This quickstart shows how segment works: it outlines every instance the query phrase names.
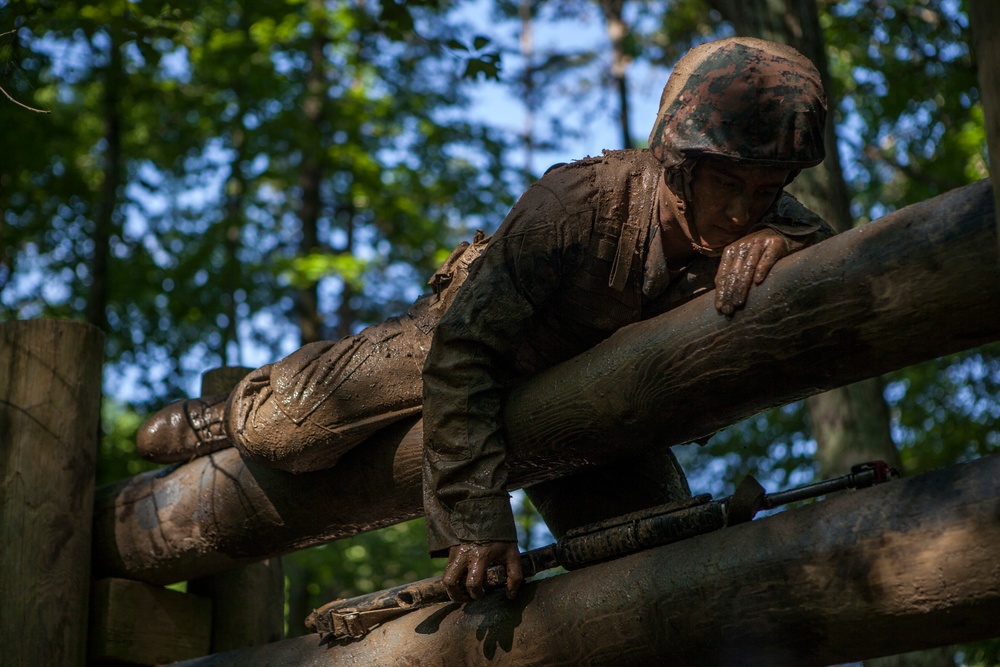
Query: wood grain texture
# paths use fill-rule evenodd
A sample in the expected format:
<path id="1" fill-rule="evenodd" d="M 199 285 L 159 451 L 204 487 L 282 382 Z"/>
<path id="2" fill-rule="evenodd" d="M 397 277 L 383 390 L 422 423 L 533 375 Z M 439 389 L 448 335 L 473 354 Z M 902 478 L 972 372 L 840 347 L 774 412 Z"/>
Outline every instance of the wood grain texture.
<path id="1" fill-rule="evenodd" d="M 43 319 L 0 323 L 0 570 L 0 649 L 4 665 L 81 665 L 85 657 L 94 482 L 104 337 L 96 327 L 77 322 Z"/>
<path id="2" fill-rule="evenodd" d="M 188 592 L 212 600 L 211 624 L 211 652 L 219 652 L 274 642 L 284 637 L 284 604 L 285 590 L 284 569 L 280 558 L 271 558 L 228 571 L 188 581 Z"/>
<path id="3" fill-rule="evenodd" d="M 420 610 L 376 628 L 365 639 L 320 647 L 315 635 L 181 663 L 186 667 L 216 667 L 272 665 L 319 666 L 346 665 L 447 667 L 453 665 L 527 666 L 532 665 L 615 666 L 760 664 L 772 667 L 806 667 L 844 663 L 908 651 L 999 636 L 1000 608 L 1000 455 L 863 490 L 839 495 L 825 501 L 638 554 L 526 584 L 514 603 L 497 594 L 467 605 L 445 604 Z"/>
<path id="4" fill-rule="evenodd" d="M 93 586 L 90 639 L 87 658 L 96 663 L 152 665 L 174 662 L 204 655 L 210 652 L 212 603 L 210 599 L 130 580 L 109 578 L 96 581 Z"/>
<path id="5" fill-rule="evenodd" d="M 504 405 L 511 483 L 518 486 L 564 475 L 583 466 L 618 460 L 653 447 L 688 443 L 763 410 L 914 363 L 1000 339 L 1000 284 L 992 192 L 986 180 L 893 213 L 881 220 L 840 235 L 779 262 L 761 288 L 752 290 L 746 309 L 730 319 L 717 314 L 709 294 L 661 316 L 625 328 L 591 350 L 511 389 Z M 142 475 L 100 491 L 95 516 L 95 565 L 101 573 L 163 583 L 222 570 L 421 515 L 421 435 L 419 423 L 411 419 L 390 427 L 346 455 L 333 469 L 296 476 L 242 461 L 234 451 L 222 451 L 184 465 Z"/>

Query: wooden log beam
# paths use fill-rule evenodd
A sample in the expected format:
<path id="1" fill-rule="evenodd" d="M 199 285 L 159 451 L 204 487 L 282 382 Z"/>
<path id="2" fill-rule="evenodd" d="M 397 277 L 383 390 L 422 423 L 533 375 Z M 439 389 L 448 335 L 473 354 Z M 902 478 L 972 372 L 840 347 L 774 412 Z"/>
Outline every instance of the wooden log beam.
<path id="1" fill-rule="evenodd" d="M 284 613 L 285 591 L 284 569 L 281 558 L 270 558 L 227 571 L 188 581 L 188 593 L 204 596 L 211 600 L 211 654 L 276 641 L 284 637 Z M 252 369 L 243 367 L 222 367 L 207 371 L 202 378 L 201 396 L 205 397 L 228 394 Z"/>
<path id="2" fill-rule="evenodd" d="M 323 647 L 314 636 L 179 663 L 185 667 L 253 667 L 257 665 L 493 665 L 696 665 L 764 664 L 776 667 L 837 664 L 932 647 L 1000 636 L 1000 568 L 995 555 L 1000 552 L 1000 456 L 995 456 L 848 494 L 682 542 L 528 584 L 513 603 L 498 594 L 468 605 L 446 604 L 420 610 L 375 629 L 366 639 Z"/>
<path id="3" fill-rule="evenodd" d="M 63 320 L 42 319 L 0 323 L 0 601 L 0 664 L 74 666 L 85 663 L 92 522 L 104 335 L 96 326 Z"/>
<path id="4" fill-rule="evenodd" d="M 764 409 L 934 357 L 1000 339 L 1000 285 L 993 200 L 989 184 L 984 181 L 904 209 L 781 261 L 761 288 L 753 290 L 745 310 L 730 320 L 716 313 L 710 294 L 657 318 L 624 328 L 599 346 L 512 389 L 505 404 L 512 484 L 526 485 L 585 466 L 622 458 L 650 447 L 679 444 L 713 432 Z M 199 576 L 421 515 L 420 425 L 410 420 L 385 430 L 348 454 L 331 470 L 295 476 L 241 460 L 235 451 L 225 450 L 180 466 L 132 478 L 99 493 L 95 522 L 95 568 L 100 576 L 119 576 L 161 583 Z"/>

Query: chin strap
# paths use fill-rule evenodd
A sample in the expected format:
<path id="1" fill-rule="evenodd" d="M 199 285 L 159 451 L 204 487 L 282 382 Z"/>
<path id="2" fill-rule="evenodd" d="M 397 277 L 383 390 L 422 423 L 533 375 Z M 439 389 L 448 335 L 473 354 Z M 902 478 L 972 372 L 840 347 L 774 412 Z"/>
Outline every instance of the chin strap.
<path id="1" fill-rule="evenodd" d="M 699 254 L 709 257 L 716 257 L 721 256 L 723 248 L 715 249 L 699 244 L 692 239 L 698 236 L 696 224 L 693 216 L 688 216 L 688 203 L 692 198 L 692 190 L 691 186 L 694 168 L 698 161 L 693 158 L 688 158 L 674 168 L 665 171 L 665 180 L 671 192 L 674 196 L 676 213 L 683 220 L 678 220 L 680 228 L 684 231 L 693 250 Z"/>

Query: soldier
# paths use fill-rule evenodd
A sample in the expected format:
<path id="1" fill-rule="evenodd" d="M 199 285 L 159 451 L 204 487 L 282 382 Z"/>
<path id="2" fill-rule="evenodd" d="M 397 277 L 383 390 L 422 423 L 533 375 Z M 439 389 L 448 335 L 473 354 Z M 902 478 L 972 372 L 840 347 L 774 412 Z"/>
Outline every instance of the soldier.
<path id="1" fill-rule="evenodd" d="M 678 63 L 666 86 L 647 150 L 617 151 L 552 169 L 519 198 L 437 326 L 424 372 L 424 492 L 430 552 L 449 557 L 443 580 L 454 600 L 482 597 L 484 572 L 494 563 L 507 567 L 507 595 L 513 596 L 521 582 L 515 527 L 507 496 L 505 448 L 499 410 L 504 386 L 517 377 L 533 374 L 587 350 L 625 325 L 669 310 L 715 285 L 715 306 L 726 316 L 743 306 L 752 284 L 760 284 L 778 259 L 832 234 L 828 226 L 782 190 L 801 170 L 822 162 L 825 97 L 814 64 L 790 47 L 750 38 L 731 38 L 696 47 Z M 527 491 L 556 537 L 575 525 L 606 518 L 689 494 L 683 475 L 667 448 L 643 457 L 530 487 Z"/>
<path id="2" fill-rule="evenodd" d="M 492 239 L 460 247 L 432 280 L 436 293 L 420 299 L 407 314 L 342 340 L 309 344 L 281 361 L 254 371 L 228 396 L 175 403 L 151 417 L 139 432 L 138 449 L 153 460 L 175 461 L 233 444 L 247 457 L 295 472 L 325 468 L 377 429 L 423 409 L 425 441 L 424 490 L 430 553 L 449 556 L 444 579 L 454 600 L 481 597 L 486 567 L 499 563 L 508 569 L 508 596 L 513 596 L 521 582 L 514 524 L 508 498 L 499 396 L 510 381 L 542 370 L 590 348 L 626 324 L 657 315 L 716 287 L 715 306 L 727 317 L 743 306 L 752 284 L 760 284 L 779 258 L 833 234 L 827 225 L 782 190 L 801 170 L 823 161 L 824 93 L 814 65 L 790 47 L 750 38 L 732 38 L 696 47 L 678 63 L 664 91 L 648 149 L 613 152 L 553 168 L 521 197 Z M 532 486 L 527 492 L 557 537 L 573 526 L 690 495 L 683 473 L 667 447 L 642 457 Z"/>

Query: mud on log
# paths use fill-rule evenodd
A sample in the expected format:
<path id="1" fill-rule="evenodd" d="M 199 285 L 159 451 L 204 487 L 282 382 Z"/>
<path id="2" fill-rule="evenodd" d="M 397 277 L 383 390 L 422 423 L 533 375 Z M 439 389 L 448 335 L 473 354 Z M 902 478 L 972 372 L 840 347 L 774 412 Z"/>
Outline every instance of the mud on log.
<path id="1" fill-rule="evenodd" d="M 624 328 L 599 346 L 512 389 L 505 406 L 512 484 L 520 486 L 565 474 L 578 467 L 621 458 L 650 447 L 683 444 L 765 409 L 934 357 L 1000 339 L 1000 287 L 993 199 L 988 181 L 982 181 L 894 213 L 781 261 L 761 288 L 753 289 L 745 311 L 730 320 L 717 314 L 710 294 L 654 319 Z M 409 421 L 382 432 L 343 458 L 334 469 L 295 476 L 243 461 L 233 449 L 101 489 L 95 510 L 94 564 L 97 574 L 164 583 L 199 576 L 420 516 L 420 422 Z"/>
<path id="2" fill-rule="evenodd" d="M 997 636 L 1000 613 L 1000 513 L 1000 455 L 845 495 L 678 543 L 526 585 L 514 603 L 497 594 L 468 605 L 446 604 L 420 610 L 375 629 L 364 639 L 323 648 L 315 635 L 180 663 L 185 667 L 282 665 L 537 665 L 766 664 L 774 667 L 828 665 Z"/>

